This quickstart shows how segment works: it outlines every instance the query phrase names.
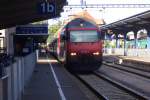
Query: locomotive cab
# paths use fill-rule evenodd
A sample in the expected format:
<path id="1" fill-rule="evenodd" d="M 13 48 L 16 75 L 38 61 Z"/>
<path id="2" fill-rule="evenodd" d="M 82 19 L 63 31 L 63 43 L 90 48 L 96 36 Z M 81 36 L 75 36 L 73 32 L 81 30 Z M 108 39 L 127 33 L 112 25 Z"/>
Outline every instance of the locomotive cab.
<path id="1" fill-rule="evenodd" d="M 98 26 L 94 25 L 91 23 L 82 19 L 76 19 L 72 21 L 71 21 L 67 26 L 65 33 L 64 38 L 66 42 L 66 57 L 65 63 L 69 69 L 74 70 L 91 71 L 95 70 L 99 68 L 102 62 L 102 43 L 100 37 L 100 32 L 97 27 Z"/>

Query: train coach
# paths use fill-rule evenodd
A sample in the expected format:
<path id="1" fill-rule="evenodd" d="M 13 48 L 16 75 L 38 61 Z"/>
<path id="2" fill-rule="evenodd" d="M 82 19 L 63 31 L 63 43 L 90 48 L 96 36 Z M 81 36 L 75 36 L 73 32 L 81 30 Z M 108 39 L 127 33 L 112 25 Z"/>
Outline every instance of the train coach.
<path id="1" fill-rule="evenodd" d="M 101 66 L 102 62 L 102 44 L 101 33 L 99 29 L 96 24 L 87 20 L 80 18 L 75 18 L 75 19 L 66 24 L 65 26 L 58 31 L 58 37 L 52 42 L 51 47 L 53 48 L 53 52 L 59 61 L 63 63 L 65 67 L 66 67 L 70 70 L 75 71 L 92 71 L 96 70 Z"/>

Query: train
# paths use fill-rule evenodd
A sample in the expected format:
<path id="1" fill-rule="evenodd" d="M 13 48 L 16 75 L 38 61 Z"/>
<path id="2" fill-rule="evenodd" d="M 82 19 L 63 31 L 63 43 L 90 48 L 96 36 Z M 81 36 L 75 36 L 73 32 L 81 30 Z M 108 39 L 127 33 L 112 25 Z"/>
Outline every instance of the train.
<path id="1" fill-rule="evenodd" d="M 53 40 L 53 41 L 49 46 L 51 49 L 51 53 L 68 69 L 74 71 L 94 71 L 100 68 L 101 64 L 102 64 L 103 48 L 102 44 L 103 44 L 101 31 L 100 30 L 98 26 L 93 22 L 85 19 L 83 18 L 75 18 L 62 27 L 61 27 L 57 33 L 57 38 Z"/>

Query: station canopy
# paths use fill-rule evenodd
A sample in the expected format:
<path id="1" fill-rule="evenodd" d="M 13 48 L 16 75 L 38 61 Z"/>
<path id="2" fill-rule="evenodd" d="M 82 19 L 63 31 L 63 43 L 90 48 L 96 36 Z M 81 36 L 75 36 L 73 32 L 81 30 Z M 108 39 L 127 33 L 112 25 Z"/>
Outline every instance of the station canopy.
<path id="1" fill-rule="evenodd" d="M 61 11 L 62 11 L 63 6 L 67 4 L 66 0 L 0 0 L 0 29 L 3 29 L 11 27 L 18 25 L 26 24 L 34 22 L 48 19 L 57 17 L 59 16 Z M 51 2 L 55 4 L 56 5 L 55 10 L 55 15 L 51 14 L 42 14 L 38 13 L 38 4 L 42 2 L 48 2 L 52 3 Z"/>
<path id="2" fill-rule="evenodd" d="M 127 31 L 131 31 L 135 29 L 135 30 L 139 29 L 137 30 L 144 28 L 150 28 L 150 10 L 144 12 L 143 13 L 137 14 L 133 16 L 120 20 L 106 25 L 101 26 L 100 29 L 103 31 L 109 31 L 107 30 L 116 31 L 121 31 L 121 32 L 125 31 L 129 32 Z"/>

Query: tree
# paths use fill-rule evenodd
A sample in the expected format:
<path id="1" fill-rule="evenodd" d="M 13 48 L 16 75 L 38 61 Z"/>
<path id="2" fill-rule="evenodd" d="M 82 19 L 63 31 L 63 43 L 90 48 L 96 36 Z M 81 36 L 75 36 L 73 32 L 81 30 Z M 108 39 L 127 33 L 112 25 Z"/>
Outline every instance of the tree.
<path id="1" fill-rule="evenodd" d="M 62 22 L 60 21 L 56 24 L 54 24 L 50 26 L 48 32 L 49 30 L 49 35 L 47 41 L 47 43 L 49 43 L 53 40 L 54 36 L 59 29 L 61 28 L 62 24 Z"/>

